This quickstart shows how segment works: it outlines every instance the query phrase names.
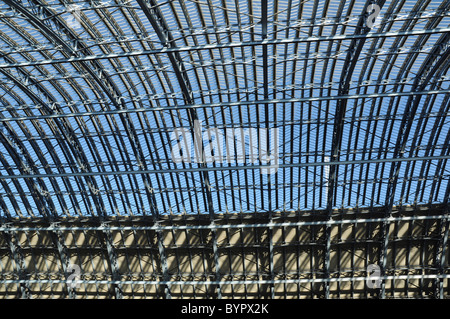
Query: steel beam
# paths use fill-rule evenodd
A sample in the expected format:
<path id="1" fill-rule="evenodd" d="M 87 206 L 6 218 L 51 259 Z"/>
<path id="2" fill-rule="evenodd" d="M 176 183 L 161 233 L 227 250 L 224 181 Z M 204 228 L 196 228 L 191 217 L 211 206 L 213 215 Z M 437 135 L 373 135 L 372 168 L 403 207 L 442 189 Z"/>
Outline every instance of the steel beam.
<path id="1" fill-rule="evenodd" d="M 439 236 L 440 234 L 439 244 L 436 249 L 435 262 L 437 270 L 437 274 L 442 274 L 446 272 L 444 266 L 448 263 L 447 259 L 448 241 L 450 225 L 450 217 L 449 213 L 450 207 L 449 205 L 450 201 L 450 184 L 448 182 L 444 202 L 446 206 L 445 209 L 445 215 L 449 218 L 440 220 L 439 225 Z M 435 283 L 436 285 L 435 294 L 436 298 L 444 299 L 444 287 L 442 279 L 436 279 Z"/>
<path id="2" fill-rule="evenodd" d="M 269 80 L 268 76 L 269 72 L 268 53 L 268 44 L 262 44 L 263 60 L 263 92 L 264 100 L 269 100 Z M 268 31 L 268 0 L 261 0 L 261 11 L 262 41 L 265 41 L 267 39 Z M 270 226 L 267 230 L 268 231 L 269 245 L 269 277 L 272 281 L 274 278 L 274 262 L 273 239 L 273 230 Z M 272 188 L 270 176 L 267 180 L 268 186 L 268 196 L 269 222 L 273 222 L 272 211 L 272 199 L 271 190 Z M 264 103 L 264 110 L 265 128 L 269 130 L 269 103 Z M 270 286 L 270 295 L 271 299 L 275 299 L 275 290 L 272 283 Z M 270 140 L 268 135 L 265 148 L 268 150 L 270 149 Z M 261 180 L 263 177 L 261 174 L 260 176 Z M 258 99 L 255 103 L 258 104 Z"/>
<path id="3" fill-rule="evenodd" d="M 270 165 L 249 165 L 247 166 L 227 166 L 205 167 L 196 167 L 180 169 L 141 170 L 129 171 L 110 171 L 88 172 L 61 173 L 47 174 L 28 174 L 6 175 L 1 175 L 0 179 L 43 178 L 68 177 L 96 176 L 117 175 L 125 175 L 158 174 L 172 173 L 220 171 L 242 170 L 261 169 L 270 168 Z M 378 163 L 397 162 L 420 161 L 426 161 L 450 159 L 450 155 L 444 155 L 440 156 L 412 157 L 373 159 L 349 161 L 327 162 L 315 162 L 291 164 L 279 164 L 279 168 L 298 167 L 304 167 L 345 165 L 368 164 Z"/>
<path id="4" fill-rule="evenodd" d="M 22 299 L 31 299 L 31 292 L 28 280 L 28 275 L 26 271 L 26 265 L 24 257 L 17 239 L 17 236 L 13 230 L 11 235 L 9 231 L 4 231 L 3 236 L 9 248 L 12 257 L 15 263 L 16 267 L 17 275 L 19 276 L 19 280 L 24 280 L 24 282 L 19 283 L 20 291 Z"/>
<path id="5" fill-rule="evenodd" d="M 116 284 L 129 285 L 165 285 L 169 286 L 184 285 L 191 285 L 195 286 L 200 285 L 239 285 L 264 284 L 268 285 L 273 284 L 286 284 L 309 283 L 340 282 L 345 282 L 366 281 L 369 277 L 341 277 L 339 278 L 312 278 L 290 279 L 268 280 L 234 280 L 212 281 L 189 281 L 179 281 L 129 280 L 124 280 L 120 281 L 114 280 L 82 280 L 81 282 L 85 284 L 103 284 L 112 285 Z M 380 276 L 380 280 L 400 280 L 423 279 L 434 279 L 438 278 L 442 279 L 446 279 L 450 278 L 450 274 L 436 275 L 438 274 L 427 274 L 423 275 L 396 275 Z M 37 280 L 0 280 L 0 284 L 18 284 L 27 282 L 30 283 L 38 283 L 59 284 L 64 283 L 64 280 L 39 279 Z"/>
<path id="6" fill-rule="evenodd" d="M 386 259 L 389 243 L 389 238 L 391 221 L 386 220 L 382 222 L 381 234 L 382 234 L 381 238 L 381 242 L 382 244 L 379 250 L 379 260 L 381 271 L 381 275 L 385 275 L 386 274 L 386 270 L 387 258 Z M 380 284 L 380 297 L 381 299 L 385 299 L 385 289 L 386 283 L 383 279 Z"/>
<path id="7" fill-rule="evenodd" d="M 168 267 L 165 249 L 164 244 L 164 239 L 162 233 L 161 227 L 157 224 L 156 223 L 157 241 L 161 265 L 163 273 L 163 278 L 165 282 L 169 282 L 169 278 Z M 171 295 L 170 286 L 167 284 L 163 284 L 164 286 L 164 291 L 166 299 L 171 299 Z"/>
<path id="8" fill-rule="evenodd" d="M 93 55 L 88 55 L 81 57 L 74 57 L 59 59 L 54 59 L 35 61 L 23 62 L 4 64 L 0 64 L 0 68 L 11 68 L 42 65 L 50 65 L 60 63 L 69 63 L 85 61 L 91 61 L 103 59 L 111 59 L 125 57 L 130 57 L 144 55 L 164 55 L 168 53 L 183 52 L 217 49 L 232 48 L 237 48 L 249 46 L 274 45 L 282 45 L 296 43 L 321 42 L 326 41 L 332 42 L 334 41 L 351 40 L 365 38 L 369 39 L 413 36 L 437 34 L 450 32 L 450 28 L 437 28 L 430 30 L 419 30 L 376 33 L 353 35 L 315 36 L 300 38 L 282 39 L 278 39 L 248 42 L 240 42 L 213 44 L 195 46 L 173 47 L 171 48 L 165 47 L 161 49 L 149 50 L 141 50 L 129 52 L 105 54 Z"/>
<path id="9" fill-rule="evenodd" d="M 205 229 L 230 229 L 253 228 L 287 227 L 295 227 L 319 225 L 341 225 L 350 224 L 373 223 L 404 221 L 446 220 L 450 220 L 450 216 L 443 214 L 441 215 L 431 215 L 421 216 L 419 215 L 382 218 L 360 218 L 356 219 L 328 220 L 303 221 L 295 222 L 252 223 L 250 224 L 243 223 L 235 224 L 219 224 L 195 225 L 163 226 L 159 225 L 145 226 L 108 226 L 109 231 L 116 230 L 151 230 L 155 231 L 160 230 L 181 230 L 190 229 L 194 230 Z M 0 232 L 15 231 L 52 231 L 56 230 L 65 231 L 102 231 L 106 229 L 101 226 L 83 226 L 55 227 L 37 226 L 33 227 L 15 226 L 13 230 L 9 227 L 0 226 Z"/>
<path id="10" fill-rule="evenodd" d="M 220 273 L 220 266 L 218 249 L 217 244 L 217 229 L 213 227 L 215 226 L 212 224 L 211 234 L 212 238 L 213 251 L 215 270 L 215 281 L 216 281 L 220 282 L 222 277 Z M 222 299 L 221 285 L 217 285 L 217 295 L 218 299 Z"/>
<path id="11" fill-rule="evenodd" d="M 338 95 L 319 97 L 290 98 L 288 99 L 273 99 L 253 101 L 241 101 L 231 102 L 211 103 L 171 106 L 157 107 L 139 108 L 117 109 L 101 111 L 94 111 L 74 113 L 67 113 L 47 114 L 31 116 L 15 117 L 10 117 L 0 118 L 0 122 L 31 120 L 51 119 L 77 117 L 98 116 L 139 113 L 182 110 L 194 108 L 198 109 L 227 107 L 246 106 L 258 104 L 280 104 L 323 101 L 335 101 L 345 99 L 372 99 L 383 98 L 406 97 L 417 95 L 427 95 L 450 94 L 450 90 L 440 89 L 442 90 L 429 90 L 410 92 L 398 92 L 384 93 L 362 94 Z M 90 104 L 95 101 L 89 101 L 85 102 L 81 102 L 81 105 L 85 103 Z M 370 116 L 365 116 L 364 118 L 370 119 Z M 381 114 L 379 118 L 383 118 Z"/>
<path id="12" fill-rule="evenodd" d="M 431 53 L 425 60 L 419 70 L 419 74 L 423 74 L 423 77 L 417 77 L 413 86 L 412 91 L 422 91 L 429 85 L 433 86 L 432 78 L 440 74 L 444 71 L 441 67 L 450 59 L 450 47 L 443 52 L 441 52 L 450 38 L 450 33 L 440 37 L 438 44 Z M 409 112 L 404 115 L 396 143 L 397 147 L 394 153 L 394 157 L 403 158 L 413 122 L 413 118 L 419 107 L 419 105 L 422 95 L 412 96 L 407 100 L 410 107 Z M 391 177 L 387 187 L 385 204 L 386 210 L 386 217 L 392 216 L 392 209 L 394 205 L 394 199 L 402 161 L 395 161 L 391 167 L 390 175 Z M 384 276 L 386 265 L 386 258 L 389 235 L 389 225 L 383 224 L 382 240 L 383 244 L 380 256 L 381 272 Z M 381 298 L 385 298 L 385 283 L 381 283 Z"/>
<path id="13" fill-rule="evenodd" d="M 274 263 L 274 254 L 273 235 L 273 227 L 268 227 L 267 232 L 268 230 L 269 244 L 269 273 L 270 277 L 269 277 L 272 282 L 275 278 Z M 270 295 L 271 299 L 275 299 L 275 288 L 273 282 L 270 286 Z"/>
<path id="14" fill-rule="evenodd" d="M 61 264 L 62 269 L 64 274 L 68 274 L 67 269 L 69 267 L 70 263 L 68 255 L 67 246 L 63 243 L 65 242 L 62 233 L 60 229 L 58 229 L 57 223 L 53 222 L 49 220 L 51 229 L 52 227 L 55 230 L 50 231 L 50 236 L 52 240 L 53 245 L 56 246 Z M 70 287 L 67 281 L 67 289 L 69 298 L 72 299 L 76 297 L 76 291 L 74 287 Z"/>
<path id="15" fill-rule="evenodd" d="M 446 261 L 447 255 L 446 257 L 448 247 L 449 225 L 449 219 L 445 220 L 441 220 L 439 223 L 439 232 L 440 236 L 439 245 L 437 245 L 435 260 L 438 275 L 439 274 L 444 274 L 444 266 Z M 437 278 L 435 281 L 435 298 L 444 299 L 444 287 L 442 279 Z"/>
<path id="16" fill-rule="evenodd" d="M 27 150 L 22 143 L 9 129 L 7 134 L 0 132 L 0 141 L 5 149 L 7 154 L 9 154 L 19 171 L 23 173 L 29 173 L 34 170 L 36 172 Z M 40 180 L 36 181 L 33 179 L 29 179 L 26 183 L 26 185 L 30 191 L 36 204 L 38 208 L 38 212 L 43 216 L 50 214 L 46 208 L 46 199 L 43 194 L 42 196 L 40 186 L 45 192 L 46 187 Z M 7 166 L 8 161 L 3 154 L 0 154 L 0 162 L 5 166 L 8 173 L 13 173 L 13 170 Z M 32 211 L 31 205 L 27 199 L 24 204 L 28 211 Z M 23 189 L 19 186 L 21 191 Z M 15 187 L 18 187 L 16 183 Z"/>

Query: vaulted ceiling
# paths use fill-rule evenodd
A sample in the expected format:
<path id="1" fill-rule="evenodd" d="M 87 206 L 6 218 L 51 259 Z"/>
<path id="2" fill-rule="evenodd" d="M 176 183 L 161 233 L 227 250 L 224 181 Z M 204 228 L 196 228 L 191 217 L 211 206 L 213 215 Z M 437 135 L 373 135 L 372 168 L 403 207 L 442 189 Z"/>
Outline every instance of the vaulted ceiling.
<path id="1" fill-rule="evenodd" d="M 450 123 L 448 117 L 450 113 L 450 1 L 359 1 L 175 0 L 83 1 L 3 0 L 0 4 L 0 220 L 3 226 L 10 222 L 33 220 L 52 224 L 64 218 L 90 218 L 104 222 L 112 217 L 149 218 L 156 223 L 170 216 L 201 216 L 213 220 L 220 214 L 267 214 L 270 222 L 274 214 L 299 214 L 314 211 L 323 212 L 328 220 L 343 210 L 382 210 L 386 219 L 403 207 L 447 207 L 450 191 Z M 176 134 L 181 130 L 203 135 L 204 145 L 213 140 L 204 132 L 222 132 L 222 137 L 229 129 L 238 130 L 265 129 L 279 134 L 275 149 L 276 169 L 266 174 L 267 164 L 261 157 L 253 160 L 246 141 L 244 155 L 213 161 L 178 161 L 174 159 L 173 146 L 188 139 Z M 441 212 L 448 228 L 446 209 Z M 201 131 L 196 130 L 196 123 L 202 123 Z"/>

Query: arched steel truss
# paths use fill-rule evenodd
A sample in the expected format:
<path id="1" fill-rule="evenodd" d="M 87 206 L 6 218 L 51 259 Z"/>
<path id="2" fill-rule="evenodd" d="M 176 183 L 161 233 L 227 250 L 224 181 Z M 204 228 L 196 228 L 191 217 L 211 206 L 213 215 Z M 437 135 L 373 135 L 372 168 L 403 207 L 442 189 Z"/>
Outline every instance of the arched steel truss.
<path id="1" fill-rule="evenodd" d="M 150 295 L 171 298 L 174 279 L 213 287 L 212 296 L 229 295 L 240 283 L 224 277 L 234 275 L 234 270 L 223 271 L 224 257 L 231 266 L 234 255 L 225 249 L 218 238 L 227 237 L 228 246 L 242 247 L 231 240 L 225 221 L 239 220 L 256 234 L 263 227 L 264 245 L 254 238 L 252 252 L 241 251 L 243 260 L 246 253 L 259 255 L 258 245 L 267 246 L 267 267 L 260 266 L 250 275 L 243 269 L 243 280 L 258 285 L 258 295 L 276 296 L 285 285 L 308 283 L 313 298 L 339 296 L 342 269 L 335 270 L 331 255 L 336 251 L 335 230 L 348 215 L 355 228 L 362 222 L 377 239 L 376 260 L 386 281 L 399 267 L 389 257 L 394 240 L 402 237 L 406 245 L 415 245 L 414 228 L 400 236 L 398 225 L 405 220 L 425 222 L 421 245 L 433 242 L 433 272 L 425 273 L 429 266 L 422 257 L 419 269 L 411 276 L 432 276 L 434 297 L 447 297 L 448 267 L 447 257 L 450 141 L 450 74 L 450 1 L 414 0 L 283 1 L 225 0 L 114 0 L 105 1 L 29 0 L 3 0 L 0 4 L 0 224 L 5 258 L 14 261 L 14 266 L 0 265 L 0 284 L 15 286 L 1 294 L 31 297 L 34 284 L 44 284 L 52 279 L 37 276 L 42 268 L 31 270 L 25 246 L 33 251 L 33 244 L 24 244 L 22 236 L 42 229 L 61 266 L 54 273 L 64 274 L 77 257 L 67 240 L 68 232 L 93 230 L 101 243 L 108 276 L 105 283 L 111 297 L 123 298 L 131 271 L 124 272 L 123 252 L 117 246 L 116 235 L 128 227 L 145 235 L 160 268 L 142 272 L 133 282 L 163 287 Z M 260 173 L 267 167 L 261 159 L 229 162 L 174 162 L 172 148 L 181 138 L 173 136 L 177 129 L 186 129 L 201 141 L 203 132 L 196 125 L 200 120 L 205 129 L 279 129 L 278 170 L 272 174 Z M 320 254 L 320 266 L 313 265 L 307 278 L 297 269 L 296 277 L 274 263 L 274 254 L 288 259 L 283 245 L 300 248 L 285 241 L 278 247 L 276 231 L 291 226 L 298 231 L 311 221 L 309 255 Z M 182 220 L 190 227 L 205 227 L 208 232 L 191 254 L 207 254 L 213 260 L 210 268 L 186 273 L 170 262 L 170 254 L 179 256 L 175 246 L 166 247 L 166 234 L 187 231 L 178 224 Z M 372 3 L 382 9 L 373 28 L 367 26 Z M 388 294 L 385 280 L 375 294 L 384 299 Z M 208 141 L 205 137 L 193 150 L 200 155 Z M 78 294 L 65 284 L 62 295 L 74 297 Z M 362 270 L 351 264 L 352 279 L 370 263 L 367 259 Z M 316 251 L 316 235 L 323 239 Z M 357 294 L 353 281 L 350 295 Z M 281 220 L 291 224 L 273 226 Z M 99 295 L 98 278 L 93 281 Z"/>

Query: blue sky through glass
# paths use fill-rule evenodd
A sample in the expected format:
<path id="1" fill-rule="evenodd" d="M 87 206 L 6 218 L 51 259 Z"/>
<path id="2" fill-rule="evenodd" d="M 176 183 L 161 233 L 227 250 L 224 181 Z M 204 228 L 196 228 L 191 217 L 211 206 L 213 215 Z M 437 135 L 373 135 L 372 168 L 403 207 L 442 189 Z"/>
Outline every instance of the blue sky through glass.
<path id="1" fill-rule="evenodd" d="M 71 56 L 34 25 L 4 3 L 0 3 L 0 12 L 7 17 L 0 22 L 0 46 L 3 57 L 0 61 L 0 104 L 1 112 L 0 175 L 5 176 L 36 174 L 73 174 L 69 176 L 2 179 L 0 216 L 40 216 L 46 212 L 58 215 L 144 215 L 156 210 L 160 214 L 208 214 L 206 187 L 201 174 L 189 170 L 200 167 L 198 163 L 173 163 L 171 148 L 176 142 L 169 137 L 176 128 L 190 128 L 189 113 L 170 54 L 134 54 L 139 51 L 161 50 L 163 46 L 151 24 L 136 2 L 110 1 L 96 9 L 86 2 L 76 1 L 85 22 L 81 29 L 70 30 L 72 35 L 50 18 L 42 21 L 70 46 L 74 45 L 73 36 L 78 37 L 78 57 L 131 53 L 136 55 L 105 58 L 79 63 L 38 64 L 44 60 L 66 60 Z M 330 2 L 327 7 L 324 1 L 269 1 L 268 16 L 268 92 L 270 103 L 258 102 L 264 100 L 264 53 L 261 44 L 220 48 L 221 44 L 254 42 L 262 39 L 260 3 L 251 1 L 161 2 L 159 8 L 177 48 L 213 45 L 209 49 L 179 51 L 179 55 L 187 76 L 196 114 L 206 128 L 280 128 L 279 150 L 281 166 L 276 175 L 261 175 L 258 169 L 212 170 L 207 172 L 215 213 L 321 210 L 327 208 L 330 169 L 326 166 L 295 167 L 291 164 L 322 163 L 332 157 L 333 133 L 339 98 L 346 67 L 346 56 L 354 49 L 350 40 L 317 41 L 318 37 L 351 36 L 357 33 L 358 23 L 368 4 L 364 1 Z M 443 91 L 439 94 L 409 95 L 420 76 L 431 70 L 438 60 L 426 66 L 430 55 L 441 43 L 441 56 L 448 47 L 444 33 L 420 34 L 434 22 L 433 29 L 449 28 L 450 16 L 442 1 L 432 1 L 425 7 L 409 0 L 404 2 L 386 1 L 380 13 L 380 25 L 371 30 L 359 54 L 355 55 L 355 67 L 350 79 L 342 123 L 342 138 L 338 161 L 367 161 L 394 157 L 404 120 L 420 95 L 404 147 L 403 157 L 447 156 L 449 147 L 448 61 L 424 87 L 423 91 Z M 338 165 L 332 208 L 383 206 L 387 204 L 387 193 L 393 162 Z M 395 184 L 394 205 L 441 203 L 446 200 L 450 169 L 445 159 L 401 163 Z M 116 106 L 86 68 L 97 72 L 102 68 L 124 101 L 127 109 L 139 111 L 101 115 L 97 112 L 116 110 Z M 47 1 L 45 12 L 63 12 L 65 1 Z M 208 163 L 207 168 L 234 166 L 245 167 L 250 164 Z M 383 37 L 376 34 L 412 31 L 412 35 Z M 80 115 L 48 119 L 41 115 L 74 113 Z M 31 12 L 37 12 L 32 2 L 23 1 L 22 6 Z M 137 170 L 161 172 L 143 174 L 121 174 Z M 61 24 L 71 15 L 66 12 L 57 16 Z M 273 44 L 275 40 L 295 40 L 290 43 Z M 116 172 L 102 177 L 95 172 Z M 95 173 L 88 176 L 76 176 L 87 172 Z M 18 63 L 26 63 L 20 67 L 10 66 Z M 24 118 L 18 122 L 8 118 Z"/>

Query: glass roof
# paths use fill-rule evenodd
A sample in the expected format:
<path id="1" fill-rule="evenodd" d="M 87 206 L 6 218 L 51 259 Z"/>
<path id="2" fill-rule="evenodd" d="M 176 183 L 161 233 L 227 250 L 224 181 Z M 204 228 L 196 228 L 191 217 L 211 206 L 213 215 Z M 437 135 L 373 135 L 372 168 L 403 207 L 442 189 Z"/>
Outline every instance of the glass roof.
<path id="1" fill-rule="evenodd" d="M 450 1 L 291 1 L 185 0 L 81 1 L 3 0 L 0 6 L 0 216 L 6 218 L 85 216 L 158 216 L 170 214 L 216 214 L 327 210 L 368 207 L 388 207 L 447 203 L 450 190 L 449 70 L 450 62 Z M 245 131 L 247 135 L 253 129 L 276 134 L 279 140 L 271 142 L 278 166 L 268 174 L 263 172 L 269 164 L 259 155 L 252 159 L 250 138 L 232 141 L 243 144 L 243 159 L 236 152 L 216 143 L 229 132 Z M 227 160 L 175 160 L 173 149 L 195 137 L 196 122 L 201 124 L 200 131 L 203 146 L 228 155 Z M 371 29 L 367 24 L 372 3 L 381 9 Z M 271 140 L 258 137 L 256 144 Z M 210 132 L 218 132 L 213 140 Z"/>

